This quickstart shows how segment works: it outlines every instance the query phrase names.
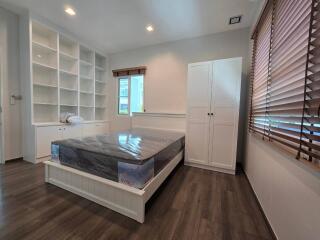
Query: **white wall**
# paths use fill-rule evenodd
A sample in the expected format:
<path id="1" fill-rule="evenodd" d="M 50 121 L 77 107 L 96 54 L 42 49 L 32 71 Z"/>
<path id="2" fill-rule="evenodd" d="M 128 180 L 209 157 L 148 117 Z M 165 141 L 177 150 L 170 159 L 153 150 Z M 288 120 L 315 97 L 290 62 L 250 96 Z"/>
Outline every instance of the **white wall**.
<path id="1" fill-rule="evenodd" d="M 18 16 L 4 9 L 0 8 L 0 45 L 3 54 L 2 58 L 3 62 L 3 74 L 4 78 L 2 84 L 2 90 L 3 94 L 2 99 L 3 115 L 4 123 L 3 121 L 4 137 L 4 151 L 6 160 L 22 157 L 22 151 L 21 112 L 21 101 L 16 101 L 16 105 L 10 105 L 10 97 L 12 94 L 16 95 L 20 95 L 19 63 L 19 47 L 18 24 Z"/>
<path id="2" fill-rule="evenodd" d="M 247 144 L 247 151 L 244 169 L 264 211 L 273 229 L 279 240 L 318 240 L 320 235 L 320 173 L 313 172 L 286 152 L 282 152 L 278 147 L 264 141 L 259 137 L 249 134 Z"/>
<path id="3" fill-rule="evenodd" d="M 243 30 L 232 31 L 191 39 L 155 45 L 115 54 L 110 56 L 111 61 L 110 64 L 111 70 L 121 68 L 141 66 L 147 66 L 147 70 L 145 78 L 145 108 L 147 112 L 186 113 L 186 107 L 187 68 L 188 63 L 218 59 L 236 57 L 244 57 L 243 73 L 246 75 L 247 66 L 246 65 L 248 53 L 248 49 L 249 29 L 241 29 Z M 130 119 L 123 117 L 117 117 L 117 97 L 116 80 L 112 78 L 112 82 L 111 93 L 113 94 L 111 103 L 112 113 L 115 117 L 112 126 L 113 130 L 130 127 Z"/>
<path id="4" fill-rule="evenodd" d="M 279 240 L 318 240 L 320 235 L 320 173 L 314 171 L 295 159 L 295 157 L 285 152 L 280 150 L 280 148 L 262 140 L 261 138 L 248 133 L 246 143 L 246 157 L 243 165 L 244 169 L 274 232 Z M 260 9 L 264 6 L 263 0 Z M 248 54 L 251 56 L 251 49 Z"/>

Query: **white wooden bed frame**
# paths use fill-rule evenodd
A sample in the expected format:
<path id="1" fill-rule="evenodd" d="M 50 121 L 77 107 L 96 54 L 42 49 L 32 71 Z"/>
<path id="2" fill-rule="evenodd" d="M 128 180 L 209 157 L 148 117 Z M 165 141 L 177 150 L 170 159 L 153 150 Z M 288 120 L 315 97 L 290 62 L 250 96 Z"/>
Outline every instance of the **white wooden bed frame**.
<path id="1" fill-rule="evenodd" d="M 45 166 L 45 182 L 52 184 L 104 206 L 133 219 L 143 224 L 145 217 L 145 204 L 173 170 L 184 157 L 184 151 L 180 151 L 162 170 L 162 171 L 155 176 L 142 190 L 116 182 L 71 168 L 52 161 L 48 161 L 44 162 Z M 157 113 L 147 114 L 141 113 L 139 114 L 134 114 L 132 121 L 132 127 L 139 127 L 180 131 L 185 132 L 185 114 L 177 114 Z"/>
<path id="2" fill-rule="evenodd" d="M 135 220 L 143 224 L 145 217 L 145 204 L 159 187 L 177 165 L 183 158 L 183 150 L 172 159 L 162 171 L 158 174 L 141 190 L 136 188 L 132 187 L 84 172 L 50 161 L 44 162 L 45 166 L 45 181 L 66 190 L 104 206 Z"/>

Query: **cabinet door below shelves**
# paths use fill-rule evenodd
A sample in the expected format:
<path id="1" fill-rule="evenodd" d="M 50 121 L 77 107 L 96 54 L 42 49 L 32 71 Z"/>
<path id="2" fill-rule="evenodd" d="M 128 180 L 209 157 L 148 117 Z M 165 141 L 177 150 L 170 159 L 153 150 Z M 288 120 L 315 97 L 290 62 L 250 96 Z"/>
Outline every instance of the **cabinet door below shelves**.
<path id="1" fill-rule="evenodd" d="M 77 126 L 64 126 L 63 129 L 63 139 L 76 138 L 80 137 L 82 136 L 81 127 L 80 125 L 75 125 Z"/>
<path id="2" fill-rule="evenodd" d="M 56 126 L 45 126 L 43 127 L 36 127 L 36 133 L 37 145 L 36 157 L 39 158 L 47 157 L 51 155 L 51 142 L 53 141 L 62 139 L 62 132 L 58 130 L 62 127 Z"/>
<path id="3" fill-rule="evenodd" d="M 82 136 L 84 137 L 88 136 L 92 136 L 102 134 L 108 133 L 108 125 L 105 123 L 96 123 L 94 124 L 84 124 L 82 128 Z"/>

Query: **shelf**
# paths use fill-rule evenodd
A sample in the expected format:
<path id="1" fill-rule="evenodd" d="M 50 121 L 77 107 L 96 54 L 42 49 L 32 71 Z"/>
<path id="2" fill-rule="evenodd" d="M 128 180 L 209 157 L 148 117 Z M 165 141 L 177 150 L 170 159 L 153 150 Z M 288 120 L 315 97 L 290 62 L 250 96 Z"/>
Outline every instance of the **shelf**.
<path id="1" fill-rule="evenodd" d="M 80 76 L 80 79 L 83 80 L 88 80 L 93 81 L 93 78 L 88 76 Z"/>
<path id="2" fill-rule="evenodd" d="M 34 65 L 48 69 L 53 70 L 57 70 L 57 68 L 52 66 L 51 66 L 41 63 L 34 61 L 33 60 L 33 65 Z"/>
<path id="3" fill-rule="evenodd" d="M 82 91 L 79 92 L 82 94 L 93 95 L 94 93 L 95 92 Z"/>
<path id="4" fill-rule="evenodd" d="M 90 106 L 80 105 L 81 108 L 94 108 L 94 106 Z"/>
<path id="5" fill-rule="evenodd" d="M 44 47 L 47 47 L 48 49 L 57 50 L 57 46 L 58 35 L 56 31 L 54 31 L 47 27 L 37 22 L 33 21 L 32 24 L 32 42 L 36 42 L 35 43 Z"/>
<path id="6" fill-rule="evenodd" d="M 59 64 L 60 66 L 60 70 L 62 71 L 69 72 L 67 73 L 77 75 L 78 71 L 78 67 L 77 60 L 72 58 L 71 56 L 67 57 L 63 56 L 65 55 L 60 55 L 60 60 Z"/>
<path id="7" fill-rule="evenodd" d="M 61 69 L 60 68 L 60 73 L 61 73 L 72 76 L 76 77 L 79 76 L 75 73 L 71 72 Z"/>
<path id="8" fill-rule="evenodd" d="M 52 85 L 40 83 L 33 83 L 34 86 L 46 87 L 51 88 L 57 88 L 57 86 L 56 85 Z"/>
<path id="9" fill-rule="evenodd" d="M 68 104 L 60 104 L 60 106 L 67 107 L 78 107 L 78 105 Z"/>
<path id="10" fill-rule="evenodd" d="M 34 41 L 32 41 L 32 43 L 33 47 L 42 49 L 43 50 L 49 53 L 56 53 L 57 51 L 57 49 L 55 49 L 42 43 Z"/>
<path id="11" fill-rule="evenodd" d="M 80 60 L 80 64 L 90 67 L 93 66 L 93 63 L 88 62 L 84 60 Z"/>
<path id="12" fill-rule="evenodd" d="M 36 126 L 60 126 L 64 125 L 64 123 L 58 122 L 44 122 L 38 123 L 40 122 L 34 122 L 33 125 Z"/>
<path id="13" fill-rule="evenodd" d="M 46 102 L 48 103 L 42 102 L 43 103 L 39 102 L 35 102 L 32 104 L 37 105 L 43 105 L 54 106 L 58 106 L 58 104 L 56 103 L 50 103 Z"/>
<path id="14" fill-rule="evenodd" d="M 78 87 L 78 79 L 77 75 L 72 75 L 62 72 L 60 72 L 60 89 L 70 90 L 71 92 L 72 88 L 74 91 L 77 91 Z"/>
<path id="15" fill-rule="evenodd" d="M 60 57 L 62 57 L 68 60 L 76 61 L 79 60 L 75 57 L 66 53 L 64 53 L 60 51 Z"/>
<path id="16" fill-rule="evenodd" d="M 95 65 L 97 70 L 101 71 L 105 71 L 106 59 L 105 57 L 99 54 L 95 53 Z"/>
<path id="17" fill-rule="evenodd" d="M 47 46 L 42 43 L 34 43 L 33 41 L 32 50 L 32 57 L 33 61 L 44 65 L 53 67 L 57 67 L 57 52 L 54 48 Z"/>
<path id="18" fill-rule="evenodd" d="M 101 97 L 105 97 L 107 95 L 104 93 L 95 93 L 95 95 Z"/>
<path id="19" fill-rule="evenodd" d="M 104 68 L 97 66 L 95 66 L 96 70 L 98 70 L 104 72 L 106 70 Z"/>
<path id="20" fill-rule="evenodd" d="M 90 66 L 81 64 L 80 67 L 80 76 L 82 76 L 93 79 L 94 73 L 92 69 L 94 69 Z"/>
<path id="21" fill-rule="evenodd" d="M 94 80 L 98 83 L 103 84 L 107 84 L 107 82 L 105 81 L 95 79 L 97 80 Z"/>
<path id="22" fill-rule="evenodd" d="M 58 84 L 58 77 L 57 73 L 59 73 L 55 70 L 52 70 L 41 66 L 39 67 L 38 65 L 34 65 L 32 73 L 33 73 L 33 84 L 39 85 L 56 86 L 57 88 Z"/>
<path id="23" fill-rule="evenodd" d="M 60 86 L 60 90 L 67 91 L 76 92 L 79 90 L 70 88 L 61 87 Z"/>
<path id="24" fill-rule="evenodd" d="M 93 65 L 94 59 L 94 52 L 86 47 L 82 46 L 80 46 L 80 61 L 86 62 L 87 63 L 91 63 L 91 65 Z"/>
<path id="25" fill-rule="evenodd" d="M 77 60 L 78 60 L 78 43 L 73 40 L 69 39 L 70 38 L 63 36 L 61 33 L 59 36 L 59 48 L 60 54 L 65 56 L 66 57 L 70 59 Z"/>

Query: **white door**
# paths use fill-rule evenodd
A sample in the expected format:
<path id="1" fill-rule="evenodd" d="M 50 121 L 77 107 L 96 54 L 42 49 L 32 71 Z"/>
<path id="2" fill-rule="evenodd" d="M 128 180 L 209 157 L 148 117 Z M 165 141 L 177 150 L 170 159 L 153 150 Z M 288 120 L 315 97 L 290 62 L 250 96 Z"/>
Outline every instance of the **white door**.
<path id="1" fill-rule="evenodd" d="M 200 164 L 208 164 L 209 148 L 209 134 L 210 112 L 211 89 L 212 81 L 212 62 L 202 62 L 204 63 L 189 64 L 188 69 L 188 84 L 187 99 L 188 103 L 187 116 L 186 153 L 186 161 L 188 162 Z"/>
<path id="2" fill-rule="evenodd" d="M 226 59 L 214 61 L 213 66 L 212 102 L 211 105 L 213 114 L 211 124 L 212 125 L 211 132 L 210 147 L 209 151 L 210 157 L 210 165 L 221 168 L 233 170 L 235 169 L 236 159 L 237 140 L 238 130 L 239 106 L 242 65 L 242 58 L 234 58 L 232 59 Z"/>

